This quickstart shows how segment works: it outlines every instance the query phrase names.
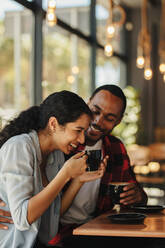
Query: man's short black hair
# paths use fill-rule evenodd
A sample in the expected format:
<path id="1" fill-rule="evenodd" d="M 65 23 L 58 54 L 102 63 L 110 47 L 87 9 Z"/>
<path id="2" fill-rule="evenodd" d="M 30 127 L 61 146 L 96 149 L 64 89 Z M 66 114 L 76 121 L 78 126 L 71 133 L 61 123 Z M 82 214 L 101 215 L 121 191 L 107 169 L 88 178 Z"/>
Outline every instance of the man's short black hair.
<path id="1" fill-rule="evenodd" d="M 95 90 L 91 96 L 90 99 L 91 100 L 98 92 L 102 90 L 106 90 L 108 91 L 112 94 L 120 98 L 121 98 L 121 99 L 123 102 L 123 107 L 121 115 L 123 115 L 125 111 L 126 107 L 126 97 L 123 92 L 121 88 L 118 86 L 111 84 L 105 84 L 107 85 L 103 85 L 95 89 Z"/>

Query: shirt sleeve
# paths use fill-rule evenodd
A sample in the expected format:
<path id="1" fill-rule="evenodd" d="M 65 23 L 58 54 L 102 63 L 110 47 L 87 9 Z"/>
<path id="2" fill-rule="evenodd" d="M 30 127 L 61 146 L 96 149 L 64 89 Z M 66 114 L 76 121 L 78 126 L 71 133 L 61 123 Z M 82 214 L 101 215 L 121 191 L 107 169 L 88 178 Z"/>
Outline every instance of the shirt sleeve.
<path id="1" fill-rule="evenodd" d="M 2 172 L 3 182 L 5 185 L 8 201 L 10 211 L 16 228 L 22 231 L 24 230 L 28 230 L 30 226 L 27 220 L 27 213 L 28 203 L 29 199 L 33 196 L 33 154 L 31 146 L 23 139 L 19 140 L 19 139 L 13 142 L 5 144 L 2 148 Z"/>
<path id="2" fill-rule="evenodd" d="M 135 175 L 130 164 L 130 160 L 127 153 L 126 149 L 123 143 L 122 142 L 120 143 L 122 158 L 123 156 L 122 160 L 123 158 L 123 165 L 121 171 L 122 171 L 121 174 L 121 180 L 130 182 L 135 183 L 137 183 Z"/>

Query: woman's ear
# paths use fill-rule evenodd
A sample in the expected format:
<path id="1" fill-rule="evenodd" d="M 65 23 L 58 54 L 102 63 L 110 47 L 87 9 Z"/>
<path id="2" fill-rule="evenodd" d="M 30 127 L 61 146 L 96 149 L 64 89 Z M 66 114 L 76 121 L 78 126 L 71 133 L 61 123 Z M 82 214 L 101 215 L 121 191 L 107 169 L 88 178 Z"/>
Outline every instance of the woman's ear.
<path id="1" fill-rule="evenodd" d="M 49 128 L 50 130 L 54 132 L 56 130 L 57 126 L 58 125 L 59 125 L 57 120 L 56 117 L 52 116 L 53 117 L 50 117 L 48 122 Z"/>

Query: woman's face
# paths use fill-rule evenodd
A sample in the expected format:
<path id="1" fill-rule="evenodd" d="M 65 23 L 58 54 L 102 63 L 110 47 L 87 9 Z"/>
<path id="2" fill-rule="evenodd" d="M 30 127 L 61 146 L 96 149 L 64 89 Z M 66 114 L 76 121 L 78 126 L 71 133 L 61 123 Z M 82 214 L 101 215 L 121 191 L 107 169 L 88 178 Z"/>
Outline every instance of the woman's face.
<path id="1" fill-rule="evenodd" d="M 87 130 L 91 120 L 89 116 L 87 114 L 83 114 L 74 122 L 67 123 L 65 126 L 62 126 L 58 124 L 56 125 L 56 129 L 54 134 L 54 138 L 53 138 L 56 145 L 56 149 L 58 149 L 65 153 L 66 154 L 68 154 L 74 150 L 79 144 L 83 144 L 85 141 L 85 130 Z"/>

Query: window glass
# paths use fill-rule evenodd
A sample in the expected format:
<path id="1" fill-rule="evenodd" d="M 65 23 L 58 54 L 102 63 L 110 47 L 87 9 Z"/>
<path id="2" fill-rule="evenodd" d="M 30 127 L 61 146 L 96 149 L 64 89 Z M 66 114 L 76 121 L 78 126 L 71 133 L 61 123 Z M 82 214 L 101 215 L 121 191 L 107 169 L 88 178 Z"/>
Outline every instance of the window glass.
<path id="1" fill-rule="evenodd" d="M 44 43 L 43 54 L 43 80 L 42 84 L 43 90 L 43 99 L 52 92 L 66 89 L 77 93 L 85 99 L 87 99 L 89 95 L 90 73 L 89 63 L 90 57 L 90 50 L 88 44 L 84 41 L 80 39 L 76 36 L 60 28 L 57 25 L 53 27 L 48 27 L 45 22 L 43 29 L 43 39 Z"/>
<path id="2" fill-rule="evenodd" d="M 31 72 L 31 54 L 32 40 L 31 36 L 32 20 L 32 16 L 31 12 L 20 5 L 14 1 L 6 0 L 1 0 L 0 17 L 0 52 L 1 56 L 0 65 L 0 116 L 1 122 L 6 120 L 10 118 L 14 113 L 23 109 L 29 106 L 30 99 L 29 88 L 30 90 Z"/>
<path id="3" fill-rule="evenodd" d="M 100 49 L 98 49 L 97 54 L 96 74 L 96 87 L 100 86 L 104 84 L 115 84 L 123 88 L 126 86 L 126 65 L 122 60 L 115 56 L 109 58 L 104 55 L 104 51 Z"/>
<path id="4" fill-rule="evenodd" d="M 78 0 L 73 0 L 67 1 L 69 0 L 56 0 L 56 16 L 61 20 L 74 28 L 76 28 L 83 32 L 83 33 L 88 35 L 89 33 L 89 14 L 90 4 L 90 0 L 82 0 L 76 1 Z M 48 0 L 43 0 L 43 7 L 46 11 L 47 10 Z"/>

